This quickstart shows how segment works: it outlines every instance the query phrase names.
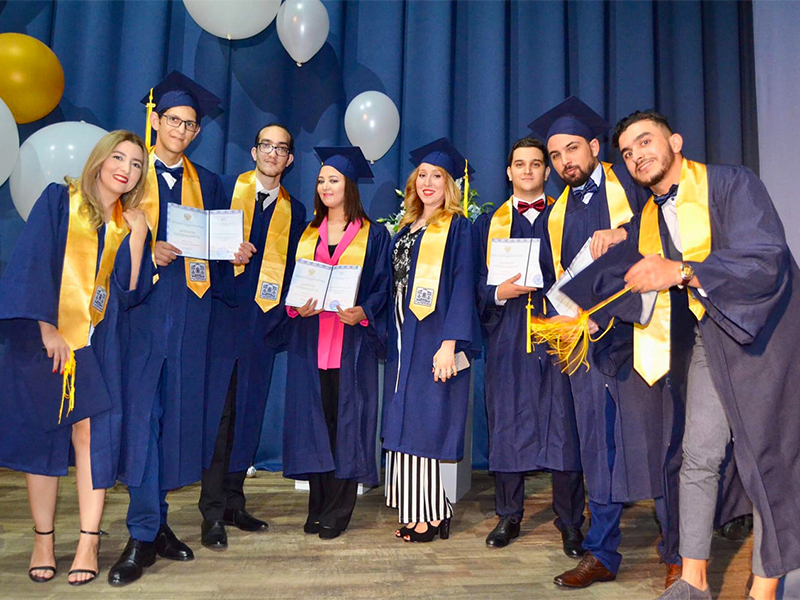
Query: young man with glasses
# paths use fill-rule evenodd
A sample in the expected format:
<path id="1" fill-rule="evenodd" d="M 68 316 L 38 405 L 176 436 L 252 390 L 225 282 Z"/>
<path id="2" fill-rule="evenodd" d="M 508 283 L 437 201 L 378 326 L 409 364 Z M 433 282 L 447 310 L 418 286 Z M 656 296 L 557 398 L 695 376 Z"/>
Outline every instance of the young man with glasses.
<path id="1" fill-rule="evenodd" d="M 305 207 L 288 194 L 281 184 L 282 173 L 293 163 L 293 139 L 286 127 L 271 122 L 257 132 L 251 152 L 256 168 L 224 182 L 229 208 L 244 211 L 245 238 L 254 246 L 256 254 L 248 266 L 227 266 L 235 283 L 235 308 L 216 298 L 213 302 L 209 337 L 202 482 L 199 508 L 203 516 L 201 539 L 203 545 L 217 549 L 227 548 L 226 524 L 246 531 L 266 531 L 269 524 L 250 515 L 245 509 L 244 482 L 247 469 L 253 462 L 259 441 L 275 355 L 285 344 L 285 325 L 288 318 L 282 302 L 292 274 L 297 243 L 305 224 Z"/>

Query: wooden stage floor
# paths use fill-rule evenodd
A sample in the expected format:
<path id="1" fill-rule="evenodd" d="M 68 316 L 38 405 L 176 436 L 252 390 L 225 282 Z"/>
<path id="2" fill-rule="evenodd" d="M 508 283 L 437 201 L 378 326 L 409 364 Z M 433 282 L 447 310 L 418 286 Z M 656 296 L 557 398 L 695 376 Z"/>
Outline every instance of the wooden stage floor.
<path id="1" fill-rule="evenodd" d="M 223 599 L 314 598 L 370 599 L 387 598 L 552 599 L 645 600 L 657 597 L 662 589 L 665 571 L 654 549 L 659 530 L 653 518 L 653 502 L 640 502 L 623 513 L 622 567 L 616 582 L 596 584 L 584 590 L 564 590 L 552 584 L 553 577 L 577 563 L 562 554 L 559 534 L 552 524 L 549 474 L 536 474 L 528 477 L 526 508 L 521 537 L 505 549 L 489 550 L 483 540 L 494 525 L 493 478 L 485 472 L 474 472 L 472 490 L 456 505 L 450 540 L 411 545 L 395 538 L 396 512 L 384 506 L 381 486 L 360 497 L 349 530 L 336 540 L 326 541 L 302 533 L 307 495 L 277 473 L 260 472 L 246 483 L 249 511 L 271 523 L 268 533 L 254 534 L 228 528 L 229 546 L 226 551 L 212 551 L 200 545 L 199 485 L 188 486 L 169 495 L 171 528 L 194 549 L 196 559 L 186 564 L 159 559 L 138 582 L 117 590 L 106 583 L 107 572 L 127 542 L 125 519 L 128 495 L 123 485 L 109 491 L 103 526 L 111 535 L 102 537 L 99 580 L 76 589 L 68 585 L 66 574 L 72 560 L 79 530 L 73 474 L 62 482 L 56 522 L 56 550 L 59 572 L 52 583 L 36 584 L 27 578 L 32 531 L 23 475 L 0 468 L 0 598 L 165 599 L 219 600 Z M 710 577 L 718 598 L 740 600 L 745 597 L 752 542 L 736 543 L 715 536 Z"/>

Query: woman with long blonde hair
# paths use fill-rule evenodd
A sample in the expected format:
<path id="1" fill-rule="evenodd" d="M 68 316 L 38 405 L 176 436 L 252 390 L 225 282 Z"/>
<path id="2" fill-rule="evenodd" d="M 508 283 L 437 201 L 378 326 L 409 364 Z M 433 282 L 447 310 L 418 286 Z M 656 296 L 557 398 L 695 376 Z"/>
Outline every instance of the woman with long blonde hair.
<path id="1" fill-rule="evenodd" d="M 0 465 L 25 473 L 35 536 L 28 576 L 35 582 L 47 582 L 57 574 L 54 550 L 54 520 L 59 480 L 74 458 L 80 518 L 80 538 L 68 580 L 71 585 L 86 584 L 97 577 L 100 527 L 106 489 L 115 483 L 120 442 L 122 366 L 120 336 L 126 307 L 141 300 L 152 285 L 153 267 L 148 255 L 143 259 L 149 234 L 144 214 L 136 208 L 143 195 L 148 154 L 139 136 L 124 130 L 106 134 L 93 149 L 78 179 L 66 178 L 66 185 L 53 183 L 46 188 L 34 206 L 0 281 L 0 408 Z"/>
<path id="2" fill-rule="evenodd" d="M 405 215 L 392 247 L 394 326 L 390 326 L 390 338 L 384 389 L 382 444 L 386 451 L 386 504 L 399 510 L 400 527 L 394 534 L 408 542 L 430 542 L 437 536 L 448 539 L 452 510 L 440 475 L 440 460 L 455 461 L 462 459 L 469 394 L 470 375 L 467 368 L 471 354 L 479 349 L 481 340 L 474 296 L 473 251 L 472 233 L 455 180 L 469 172 L 466 161 L 447 139 L 443 138 L 410 153 L 417 166 L 406 184 Z"/>

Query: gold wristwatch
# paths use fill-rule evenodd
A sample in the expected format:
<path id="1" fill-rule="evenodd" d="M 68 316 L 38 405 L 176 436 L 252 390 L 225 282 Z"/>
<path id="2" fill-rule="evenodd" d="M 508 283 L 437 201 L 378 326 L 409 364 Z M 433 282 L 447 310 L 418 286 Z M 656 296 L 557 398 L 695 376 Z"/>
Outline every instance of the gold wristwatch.
<path id="1" fill-rule="evenodd" d="M 680 273 L 682 280 L 680 285 L 687 286 L 694 277 L 694 270 L 688 263 L 682 262 L 680 264 Z"/>

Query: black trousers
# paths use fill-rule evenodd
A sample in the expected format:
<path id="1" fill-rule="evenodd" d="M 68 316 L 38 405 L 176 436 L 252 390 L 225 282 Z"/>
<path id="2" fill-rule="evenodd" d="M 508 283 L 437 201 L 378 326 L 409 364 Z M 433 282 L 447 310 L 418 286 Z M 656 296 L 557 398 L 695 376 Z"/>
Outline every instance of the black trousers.
<path id="1" fill-rule="evenodd" d="M 565 527 L 580 528 L 584 520 L 583 513 L 585 505 L 585 490 L 582 472 L 552 471 L 553 509 L 556 515 L 555 524 L 560 531 Z M 496 513 L 501 517 L 510 517 L 517 520 L 521 520 L 524 512 L 524 493 L 525 473 L 495 472 L 495 491 Z"/>
<path id="2" fill-rule="evenodd" d="M 337 479 L 333 470 L 329 472 L 309 474 L 309 484 L 310 488 L 308 518 L 309 522 L 319 522 L 320 526 L 343 531 L 347 528 L 356 503 L 358 484 L 357 480 Z M 339 369 L 320 369 L 319 374 L 322 405 L 328 432 L 332 455 L 336 457 L 336 449 L 339 391 Z"/>
<path id="3" fill-rule="evenodd" d="M 203 470 L 201 480 L 201 491 L 198 507 L 205 520 L 221 520 L 226 508 L 245 510 L 245 499 L 243 487 L 246 476 L 246 471 L 228 473 L 229 461 L 233 446 L 236 415 L 236 403 L 238 362 L 234 367 L 229 386 L 216 440 L 213 457 L 209 468 Z"/>

